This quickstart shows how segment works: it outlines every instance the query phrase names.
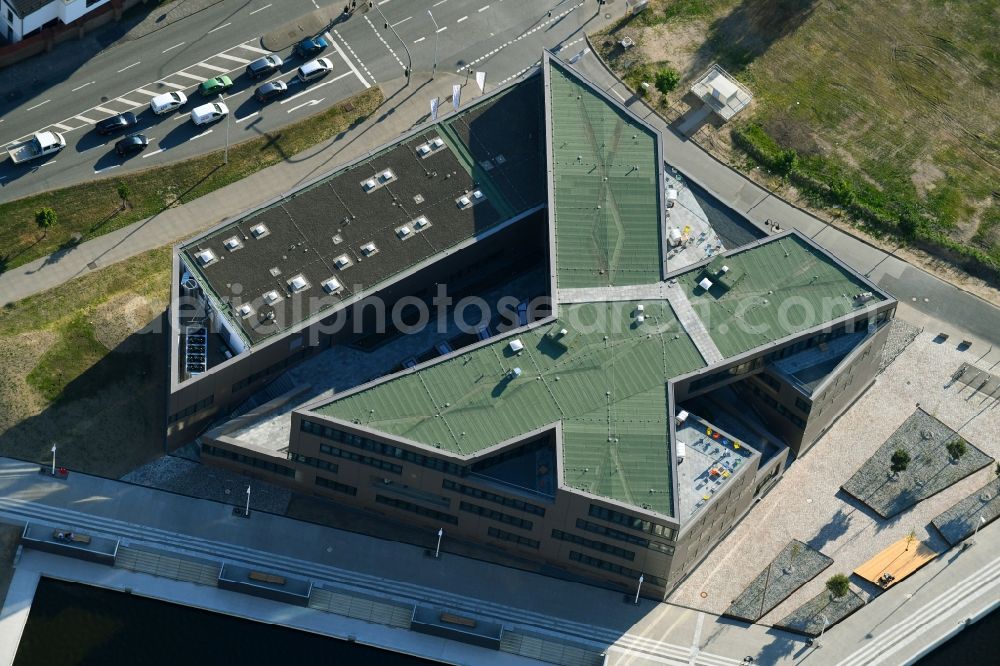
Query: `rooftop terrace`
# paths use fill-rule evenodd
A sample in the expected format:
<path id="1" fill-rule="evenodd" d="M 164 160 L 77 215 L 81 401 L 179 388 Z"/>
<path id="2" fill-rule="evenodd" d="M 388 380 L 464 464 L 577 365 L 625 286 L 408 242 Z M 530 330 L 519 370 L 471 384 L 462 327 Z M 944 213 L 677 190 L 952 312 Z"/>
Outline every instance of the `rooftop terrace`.
<path id="1" fill-rule="evenodd" d="M 629 285 L 656 282 L 661 278 L 661 179 L 662 165 L 656 133 L 607 99 L 554 60 L 550 60 L 551 66 L 546 69 L 549 87 L 548 100 L 551 129 L 552 176 L 557 273 L 557 287 L 564 288 Z"/>
<path id="2" fill-rule="evenodd" d="M 271 205 L 188 243 L 181 249 L 188 266 L 251 346 L 322 312 L 512 218 L 544 204 L 544 188 L 540 77 L 533 78 L 343 169 Z"/>

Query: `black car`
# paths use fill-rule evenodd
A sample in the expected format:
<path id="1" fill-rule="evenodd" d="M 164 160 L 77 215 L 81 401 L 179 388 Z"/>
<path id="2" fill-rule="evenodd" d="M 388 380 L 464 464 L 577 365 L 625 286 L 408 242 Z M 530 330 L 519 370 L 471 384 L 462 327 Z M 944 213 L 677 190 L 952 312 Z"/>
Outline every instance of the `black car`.
<path id="1" fill-rule="evenodd" d="M 101 135 L 106 135 L 114 132 L 132 127 L 137 124 L 137 119 L 134 113 L 130 112 L 125 112 L 120 114 L 107 118 L 97 123 L 95 127 L 97 133 Z"/>
<path id="2" fill-rule="evenodd" d="M 329 45 L 323 37 L 316 37 L 314 38 L 308 38 L 304 39 L 297 44 L 294 49 L 295 54 L 304 59 L 311 58 L 326 49 Z"/>
<path id="3" fill-rule="evenodd" d="M 148 145 L 149 141 L 145 135 L 141 134 L 133 134 L 118 141 L 115 145 L 115 150 L 119 156 L 125 156 L 138 153 L 145 149 Z"/>
<path id="4" fill-rule="evenodd" d="M 257 59 L 246 66 L 246 74 L 254 79 L 264 78 L 276 71 L 282 66 L 283 62 L 279 56 L 273 54 Z"/>
<path id="5" fill-rule="evenodd" d="M 287 93 L 288 87 L 284 81 L 276 80 L 264 84 L 258 87 L 255 91 L 254 96 L 259 102 L 264 103 L 285 95 Z"/>

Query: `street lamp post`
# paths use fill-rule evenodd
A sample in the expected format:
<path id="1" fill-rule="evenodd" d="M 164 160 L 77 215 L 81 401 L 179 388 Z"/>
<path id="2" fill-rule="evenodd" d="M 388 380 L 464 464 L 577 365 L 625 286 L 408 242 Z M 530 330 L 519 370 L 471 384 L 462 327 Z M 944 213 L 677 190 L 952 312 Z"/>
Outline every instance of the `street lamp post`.
<path id="1" fill-rule="evenodd" d="M 822 647 L 821 640 L 826 628 L 829 624 L 829 621 L 824 614 L 818 617 L 823 620 L 823 626 L 819 635 L 814 642 L 814 647 L 817 648 Z"/>
<path id="2" fill-rule="evenodd" d="M 226 117 L 226 141 L 224 157 L 224 164 L 228 165 L 228 155 L 230 139 L 230 116 L 231 114 L 227 112 Z M 221 93 L 219 96 L 220 103 L 224 103 L 225 99 Z"/>
<path id="3" fill-rule="evenodd" d="M 644 581 L 644 575 L 640 574 L 638 581 L 637 589 L 634 601 L 634 605 L 638 605 L 639 596 L 641 591 L 641 587 Z"/>
<path id="4" fill-rule="evenodd" d="M 439 528 L 437 535 L 437 543 L 435 553 L 435 559 L 439 557 L 441 542 L 443 535 L 443 528 Z"/>
<path id="5" fill-rule="evenodd" d="M 249 484 L 246 491 L 246 500 L 245 517 L 249 517 L 249 506 L 250 502 L 251 488 Z"/>
<path id="6" fill-rule="evenodd" d="M 53 443 L 51 448 L 52 458 L 51 472 L 52 476 L 55 476 L 56 470 L 55 462 L 56 450 L 57 448 L 55 444 Z"/>
<path id="7" fill-rule="evenodd" d="M 378 5 L 372 0 L 370 0 L 369 7 L 377 10 L 383 20 L 385 27 L 392 31 L 392 32 L 400 42 L 406 54 L 408 64 L 406 70 L 406 85 L 410 85 L 410 80 L 412 69 L 412 59 L 410 53 L 406 44 L 395 29 L 393 25 L 391 25 Z"/>
<path id="8" fill-rule="evenodd" d="M 437 63 L 438 43 L 439 27 L 434 18 L 432 13 L 429 8 L 427 11 L 434 25 L 435 29 L 435 36 L 434 59 L 431 78 L 433 79 L 435 75 L 436 71 Z"/>
<path id="9" fill-rule="evenodd" d="M 979 529 L 982 525 L 986 523 L 986 518 L 982 515 L 980 515 L 977 520 L 975 530 L 974 528 L 973 539 L 977 534 Z M 53 452 L 55 448 L 53 445 Z"/>

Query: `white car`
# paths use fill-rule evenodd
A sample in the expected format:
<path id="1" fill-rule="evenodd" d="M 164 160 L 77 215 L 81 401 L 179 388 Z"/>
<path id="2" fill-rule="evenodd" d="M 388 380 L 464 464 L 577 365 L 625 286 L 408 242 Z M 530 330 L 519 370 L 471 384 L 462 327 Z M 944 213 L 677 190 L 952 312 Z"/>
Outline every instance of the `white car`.
<path id="1" fill-rule="evenodd" d="M 193 123 L 197 126 L 207 125 L 222 119 L 228 115 L 229 111 L 226 105 L 221 103 L 216 102 L 202 105 L 193 109 L 190 115 Z"/>
<path id="2" fill-rule="evenodd" d="M 329 73 L 333 68 L 332 62 L 326 58 L 320 58 L 307 62 L 298 68 L 298 77 L 301 82 L 305 83 L 322 77 Z"/>
<path id="3" fill-rule="evenodd" d="M 171 92 L 154 97 L 150 102 L 150 108 L 155 115 L 162 115 L 173 111 L 184 105 L 187 101 L 186 95 L 182 92 Z"/>

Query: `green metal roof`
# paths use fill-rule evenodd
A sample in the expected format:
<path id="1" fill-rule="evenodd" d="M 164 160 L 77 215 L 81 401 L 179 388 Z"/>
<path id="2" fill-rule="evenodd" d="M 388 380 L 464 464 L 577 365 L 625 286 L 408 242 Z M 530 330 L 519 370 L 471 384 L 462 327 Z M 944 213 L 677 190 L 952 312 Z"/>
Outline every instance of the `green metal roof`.
<path id="1" fill-rule="evenodd" d="M 461 454 L 473 453 L 558 421 L 562 422 L 565 483 L 597 494 L 671 515 L 671 463 L 668 442 L 666 383 L 670 378 L 702 367 L 705 363 L 666 302 L 645 303 L 646 322 L 637 328 L 633 322 L 634 302 L 565 304 L 556 323 L 516 334 L 416 371 L 401 374 L 313 410 L 320 413 Z M 515 338 L 525 345 L 517 354 L 509 348 Z M 520 377 L 510 377 L 515 366 L 522 369 Z"/>
<path id="2" fill-rule="evenodd" d="M 884 299 L 877 291 L 866 303 L 854 301 L 856 295 L 870 290 L 855 274 L 794 234 L 770 240 L 723 258 L 718 257 L 706 266 L 682 274 L 676 278 L 684 288 L 693 307 L 721 353 L 727 358 L 843 316 L 862 306 Z M 707 292 L 698 285 L 706 276 L 713 284 Z M 723 266 L 730 268 L 726 273 L 720 272 Z"/>
<path id="3" fill-rule="evenodd" d="M 658 142 L 655 134 L 553 61 L 549 61 L 551 146 L 557 277 L 557 287 L 564 288 L 629 285 L 657 282 L 661 277 L 660 202 Z"/>

